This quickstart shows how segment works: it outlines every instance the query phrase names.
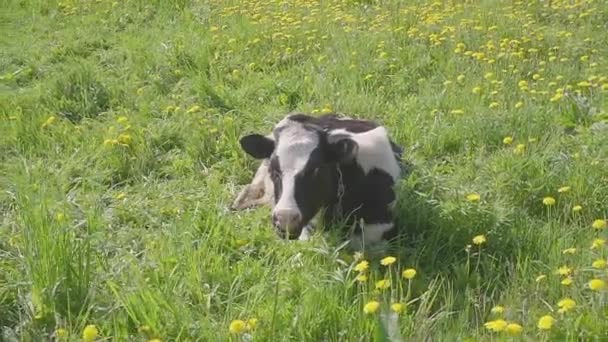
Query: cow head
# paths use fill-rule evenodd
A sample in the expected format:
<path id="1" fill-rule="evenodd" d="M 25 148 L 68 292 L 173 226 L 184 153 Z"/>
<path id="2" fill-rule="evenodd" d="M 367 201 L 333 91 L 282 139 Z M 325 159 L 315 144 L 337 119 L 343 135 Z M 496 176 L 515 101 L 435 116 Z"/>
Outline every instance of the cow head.
<path id="1" fill-rule="evenodd" d="M 244 151 L 256 159 L 270 159 L 269 169 L 270 177 L 274 185 L 274 205 L 272 213 L 272 221 L 277 233 L 282 237 L 290 239 L 297 239 L 302 230 L 319 211 L 325 205 L 336 195 L 335 177 L 337 164 L 351 162 L 357 153 L 358 145 L 354 140 L 350 139 L 348 134 L 331 133 L 312 123 L 300 120 L 293 116 L 288 116 L 275 126 L 273 132 L 273 139 L 259 134 L 252 134 L 241 138 L 240 143 Z"/>

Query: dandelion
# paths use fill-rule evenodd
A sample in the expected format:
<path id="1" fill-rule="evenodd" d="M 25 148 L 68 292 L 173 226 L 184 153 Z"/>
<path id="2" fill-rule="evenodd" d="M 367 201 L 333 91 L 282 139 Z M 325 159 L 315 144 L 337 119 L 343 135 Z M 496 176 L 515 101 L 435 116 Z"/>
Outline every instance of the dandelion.
<path id="1" fill-rule="evenodd" d="M 417 272 L 415 269 L 411 268 L 407 269 L 405 269 L 402 273 L 402 277 L 409 280 L 413 279 L 416 276 Z"/>
<path id="2" fill-rule="evenodd" d="M 538 275 L 535 279 L 536 282 L 538 283 L 546 279 L 546 275 L 542 274 Z"/>
<path id="3" fill-rule="evenodd" d="M 121 124 L 124 124 L 128 122 L 128 118 L 125 116 L 119 116 L 116 121 Z"/>
<path id="4" fill-rule="evenodd" d="M 126 198 L 126 193 L 122 192 L 119 193 L 114 196 L 116 200 L 121 200 L 125 198 Z"/>
<path id="5" fill-rule="evenodd" d="M 389 279 L 382 279 L 384 280 L 380 280 L 375 283 L 375 288 L 379 290 L 383 290 L 389 288 L 391 284 L 391 283 Z"/>
<path id="6" fill-rule="evenodd" d="M 576 248 L 568 248 L 564 250 L 561 252 L 564 254 L 575 254 L 577 250 Z"/>
<path id="7" fill-rule="evenodd" d="M 66 329 L 62 328 L 58 328 L 55 332 L 55 336 L 60 339 L 67 337 L 68 333 L 68 331 Z"/>
<path id="8" fill-rule="evenodd" d="M 246 325 L 246 329 L 250 331 L 253 330 L 257 327 L 257 322 L 259 321 L 255 318 L 252 318 L 248 320 Z"/>
<path id="9" fill-rule="evenodd" d="M 357 264 L 354 268 L 355 270 L 359 272 L 363 272 L 369 268 L 369 262 L 365 260 L 363 260 Z"/>
<path id="10" fill-rule="evenodd" d="M 55 122 L 56 118 L 55 116 L 50 116 L 42 125 L 42 126 L 40 127 L 45 128 L 49 126 L 53 123 Z"/>
<path id="11" fill-rule="evenodd" d="M 476 193 L 471 193 L 466 196 L 466 199 L 471 202 L 476 202 L 480 200 L 480 195 Z"/>
<path id="12" fill-rule="evenodd" d="M 564 187 L 560 187 L 557 191 L 559 192 L 557 193 L 563 193 L 568 192 L 572 189 L 571 188 L 570 186 L 562 186 Z"/>
<path id="13" fill-rule="evenodd" d="M 588 284 L 590 289 L 594 291 L 600 291 L 606 288 L 606 283 L 604 280 L 598 279 L 592 279 Z"/>
<path id="14" fill-rule="evenodd" d="M 478 235 L 474 237 L 473 238 L 472 240 L 475 245 L 480 245 L 484 244 L 487 240 L 485 235 Z"/>
<path id="15" fill-rule="evenodd" d="M 542 330 L 550 330 L 552 327 L 555 321 L 555 320 L 552 316 L 548 315 L 545 315 L 540 318 L 537 324 L 537 327 Z"/>
<path id="16" fill-rule="evenodd" d="M 497 314 L 502 314 L 504 311 L 505 310 L 503 306 L 498 305 L 494 307 L 491 310 L 492 313 Z"/>
<path id="17" fill-rule="evenodd" d="M 606 260 L 602 259 L 598 259 L 594 261 L 593 260 L 592 267 L 597 269 L 601 269 L 605 268 L 607 264 Z"/>
<path id="18" fill-rule="evenodd" d="M 592 227 L 597 230 L 601 230 L 606 228 L 607 227 L 607 223 L 605 219 L 597 219 L 592 223 Z"/>
<path id="19" fill-rule="evenodd" d="M 230 323 L 229 328 L 229 332 L 233 334 L 240 334 L 246 331 L 246 323 L 242 320 L 234 320 Z"/>
<path id="20" fill-rule="evenodd" d="M 571 310 L 575 308 L 576 304 L 577 303 L 573 300 L 569 298 L 564 298 L 559 301 L 558 304 L 557 304 L 560 309 L 559 310 L 560 313 L 564 313 Z"/>
<path id="21" fill-rule="evenodd" d="M 556 93 L 555 95 L 550 98 L 550 102 L 556 102 L 562 99 L 565 96 L 561 93 Z"/>
<path id="22" fill-rule="evenodd" d="M 569 277 L 564 278 L 561 282 L 562 285 L 566 286 L 570 286 L 573 282 L 573 281 L 572 277 L 568 276 Z"/>
<path id="23" fill-rule="evenodd" d="M 393 303 L 391 306 L 391 310 L 398 314 L 403 312 L 405 308 L 405 305 L 401 303 Z"/>
<path id="24" fill-rule="evenodd" d="M 510 136 L 506 136 L 508 137 L 503 138 L 503 144 L 509 145 L 510 144 L 513 142 L 513 138 Z"/>
<path id="25" fill-rule="evenodd" d="M 545 206 L 551 206 L 555 205 L 556 202 L 554 198 L 549 196 L 544 198 L 543 199 L 542 201 Z"/>
<path id="26" fill-rule="evenodd" d="M 98 335 L 98 330 L 96 326 L 91 324 L 85 327 L 82 334 L 83 340 L 87 342 L 91 342 L 95 340 L 95 339 Z"/>
<path id="27" fill-rule="evenodd" d="M 499 107 L 499 103 L 497 102 L 494 102 L 490 103 L 489 107 L 490 109 L 494 109 Z"/>
<path id="28" fill-rule="evenodd" d="M 121 144 L 125 145 L 129 145 L 132 141 L 132 139 L 131 135 L 123 133 L 124 134 L 120 134 L 116 140 Z"/>
<path id="29" fill-rule="evenodd" d="M 390 256 L 383 258 L 380 263 L 385 266 L 388 266 L 396 262 L 396 258 L 391 256 Z"/>
<path id="30" fill-rule="evenodd" d="M 376 312 L 378 310 L 379 306 L 380 305 L 378 301 L 371 301 L 367 303 L 366 303 L 363 309 L 364 313 L 368 314 L 372 314 Z"/>
<path id="31" fill-rule="evenodd" d="M 519 155 L 523 155 L 523 154 L 525 150 L 525 144 L 518 144 L 514 150 L 513 151 L 514 154 Z"/>
<path id="32" fill-rule="evenodd" d="M 485 323 L 484 325 L 486 328 L 495 332 L 499 332 L 505 330 L 508 324 L 505 320 L 501 319 L 497 319 L 497 320 L 490 321 Z"/>
<path id="33" fill-rule="evenodd" d="M 522 330 L 523 332 L 523 328 L 520 324 L 514 323 L 509 323 L 505 328 L 505 332 L 513 336 L 521 334 Z"/>
<path id="34" fill-rule="evenodd" d="M 475 94 L 480 94 L 482 89 L 480 88 L 482 87 L 476 86 L 478 87 L 474 87 L 472 90 L 472 93 Z"/>
<path id="35" fill-rule="evenodd" d="M 580 205 L 575 205 L 574 207 L 573 205 L 572 211 L 576 213 L 577 212 L 581 211 L 582 210 L 582 206 Z"/>
<path id="36" fill-rule="evenodd" d="M 515 108 L 518 109 L 522 107 L 523 107 L 524 103 L 522 101 L 518 101 L 515 105 Z"/>
<path id="37" fill-rule="evenodd" d="M 361 274 L 356 277 L 356 279 L 357 281 L 363 283 L 367 281 L 368 279 L 367 275 L 363 274 Z"/>
<path id="38" fill-rule="evenodd" d="M 593 240 L 592 244 L 591 249 L 596 249 L 600 248 L 604 246 L 606 242 L 605 239 L 597 238 Z"/>
<path id="39" fill-rule="evenodd" d="M 465 75 L 461 75 L 463 74 L 460 75 L 456 77 L 458 78 L 456 78 L 459 83 L 462 83 L 464 81 L 465 77 Z"/>

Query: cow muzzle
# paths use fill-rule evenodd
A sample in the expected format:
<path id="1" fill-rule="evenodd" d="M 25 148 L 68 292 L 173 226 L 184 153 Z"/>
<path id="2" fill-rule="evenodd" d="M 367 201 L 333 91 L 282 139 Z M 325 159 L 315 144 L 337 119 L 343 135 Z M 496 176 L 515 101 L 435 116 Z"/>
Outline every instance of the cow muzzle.
<path id="1" fill-rule="evenodd" d="M 273 212 L 272 218 L 273 224 L 275 228 L 278 235 L 283 238 L 292 239 L 297 239 L 301 233 L 302 227 L 302 216 L 297 209 L 278 209 Z"/>

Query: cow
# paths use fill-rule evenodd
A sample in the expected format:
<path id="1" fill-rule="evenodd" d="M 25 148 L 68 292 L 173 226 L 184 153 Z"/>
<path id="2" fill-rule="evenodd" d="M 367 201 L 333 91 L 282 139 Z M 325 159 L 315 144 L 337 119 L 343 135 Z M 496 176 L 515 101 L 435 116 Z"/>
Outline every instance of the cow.
<path id="1" fill-rule="evenodd" d="M 235 210 L 267 205 L 272 208 L 272 224 L 280 237 L 286 239 L 307 239 L 313 228 L 310 221 L 319 216 L 329 224 L 344 223 L 351 228 L 350 242 L 354 248 L 359 250 L 388 241 L 396 235 L 393 208 L 397 198 L 395 187 L 403 172 L 401 163 L 403 148 L 392 141 L 385 127 L 371 120 L 354 119 L 340 114 L 332 113 L 316 117 L 306 113 L 288 113 L 280 122 L 273 127 L 272 133 L 265 135 L 254 133 L 242 137 L 239 142 L 243 150 L 252 157 L 262 161 L 252 181 L 237 196 L 231 207 Z"/>

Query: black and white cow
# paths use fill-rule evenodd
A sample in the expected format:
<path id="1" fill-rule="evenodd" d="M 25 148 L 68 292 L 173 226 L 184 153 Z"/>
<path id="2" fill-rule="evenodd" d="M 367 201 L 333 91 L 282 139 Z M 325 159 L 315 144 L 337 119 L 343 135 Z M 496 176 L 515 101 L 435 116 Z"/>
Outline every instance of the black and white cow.
<path id="1" fill-rule="evenodd" d="M 234 201 L 232 209 L 240 209 L 268 204 L 272 207 L 272 221 L 277 233 L 287 239 L 304 239 L 311 229 L 310 221 L 324 209 L 323 218 L 331 224 L 340 221 L 354 228 L 350 239 L 356 249 L 385 241 L 396 233 L 392 210 L 396 197 L 394 187 L 401 175 L 401 163 L 402 149 L 391 140 L 385 127 L 372 121 L 354 119 L 335 114 L 331 114 L 315 117 L 301 113 L 289 114 L 277 124 L 270 135 L 251 134 L 240 139 L 241 146 L 246 153 L 262 161 L 251 184 L 247 185 Z"/>

